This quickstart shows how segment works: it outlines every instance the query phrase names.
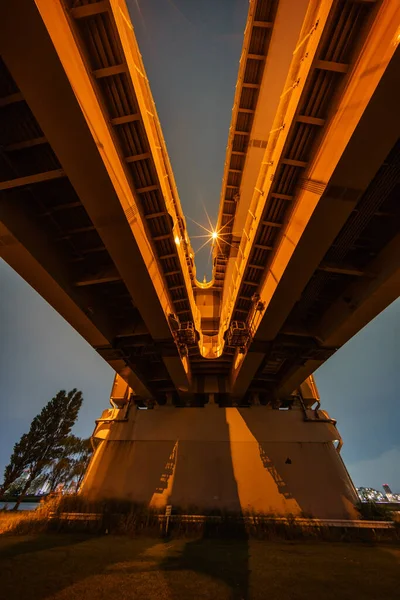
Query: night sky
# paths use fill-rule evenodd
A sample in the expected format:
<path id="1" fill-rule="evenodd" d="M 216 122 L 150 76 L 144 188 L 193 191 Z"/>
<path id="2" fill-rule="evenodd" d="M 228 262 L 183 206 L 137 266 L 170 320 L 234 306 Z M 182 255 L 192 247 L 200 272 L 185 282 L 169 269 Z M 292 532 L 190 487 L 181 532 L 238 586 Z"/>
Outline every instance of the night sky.
<path id="1" fill-rule="evenodd" d="M 248 0 L 127 0 L 166 141 L 193 247 L 195 251 L 203 241 L 193 237 L 203 232 L 189 218 L 207 226 L 205 208 L 215 224 L 217 216 L 227 139 L 244 27 L 248 6 Z M 0 424 L 0 472 L 8 461 L 14 443 L 29 427 L 31 420 L 59 389 L 81 388 L 85 400 L 74 432 L 82 437 L 92 434 L 95 419 L 107 405 L 113 378 L 113 371 L 62 318 L 5 263 L 0 263 L 0 383 L 2 418 Z M 383 483 L 389 483 L 394 491 L 400 492 L 399 389 L 400 385 L 400 301 L 399 299 L 331 358 L 315 375 L 323 406 L 338 422 L 338 428 L 344 440 L 342 455 L 356 484 L 380 488 Z M 201 281 L 205 273 L 210 278 L 211 266 L 206 248 L 196 256 L 197 276 Z"/>

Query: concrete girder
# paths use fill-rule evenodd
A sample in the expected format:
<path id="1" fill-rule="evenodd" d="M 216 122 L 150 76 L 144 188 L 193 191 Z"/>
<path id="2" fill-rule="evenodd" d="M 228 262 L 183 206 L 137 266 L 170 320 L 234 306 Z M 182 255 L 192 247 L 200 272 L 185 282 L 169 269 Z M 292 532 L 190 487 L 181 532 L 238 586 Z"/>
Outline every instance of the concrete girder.
<path id="1" fill-rule="evenodd" d="M 253 329 L 254 351 L 251 344 L 246 355 L 237 355 L 232 374 L 232 395 L 242 397 L 267 354 L 259 348 L 275 338 L 315 270 L 319 267 L 327 251 L 396 141 L 400 127 L 400 116 L 398 111 L 400 88 L 398 80 L 400 54 L 396 46 L 396 26 L 400 9 L 387 1 L 381 7 L 340 100 L 339 106 L 329 123 L 323 139 L 307 172 L 307 178 L 299 192 L 294 210 L 284 232 L 279 246 L 259 290 L 261 301 L 265 302 L 265 312 Z M 278 389 L 280 393 L 289 393 L 319 366 L 322 361 L 308 361 L 307 366 L 298 368 L 295 378 L 285 378 L 286 383 Z M 381 310 L 394 299 L 391 291 L 378 303 Z M 352 334 L 365 325 L 364 321 Z"/>
<path id="2" fill-rule="evenodd" d="M 192 259 L 192 252 L 186 230 L 185 218 L 180 203 L 175 180 L 158 116 L 157 111 L 134 32 L 126 4 L 117 0 L 109 0 L 111 13 L 118 31 L 120 40 L 130 79 L 134 88 L 143 126 L 146 132 L 149 146 L 159 181 L 159 187 L 162 193 L 168 213 L 172 218 L 174 225 L 174 237 L 179 239 L 185 243 L 178 243 L 176 248 L 181 270 L 186 286 L 186 293 L 190 304 L 192 320 L 201 337 L 200 316 L 194 297 L 192 281 L 195 277 L 195 269 Z"/>
<path id="3" fill-rule="evenodd" d="M 245 158 L 240 187 L 240 197 L 235 207 L 234 217 L 231 226 L 233 232 L 238 232 L 242 230 L 247 217 L 254 189 L 268 139 L 285 81 L 286 76 L 292 57 L 292 53 L 298 39 L 309 3 L 308 0 L 298 0 L 295 4 L 290 0 L 279 0 L 274 23 L 255 21 L 250 7 L 237 84 L 232 115 L 231 127 L 226 155 L 217 230 L 221 229 L 225 195 L 230 170 L 231 155 L 238 155 L 238 151 L 232 151 L 234 136 L 233 126 L 236 121 L 237 114 L 246 109 L 240 107 L 242 88 L 246 86 L 243 82 L 246 59 L 251 57 L 248 53 L 249 39 L 252 27 L 261 27 L 272 29 L 268 50 L 267 57 L 261 57 L 266 61 L 260 85 L 258 98 L 251 129 L 251 141 L 256 140 L 258 145 L 249 144 L 248 148 L 242 154 Z M 234 272 L 235 253 L 231 251 L 225 274 L 226 284 L 223 291 L 223 304 L 229 297 L 229 284 Z"/>
<path id="4" fill-rule="evenodd" d="M 110 129 L 75 40 L 61 2 L 17 0 L 12 5 L 0 7 L 1 37 L 1 54 L 28 104 L 103 241 L 146 324 L 154 339 L 173 341 L 173 336 L 165 316 L 174 310 L 157 261 L 148 241 L 122 161 L 117 152 Z M 190 387 L 189 370 L 176 349 L 175 356 L 169 356 L 166 362 L 171 378 L 178 389 Z M 134 215 L 128 222 L 128 211 Z"/>
<path id="5" fill-rule="evenodd" d="M 73 289 L 63 261 L 58 257 L 41 232 L 18 208 L 14 202 L 6 207 L 4 200 L 0 204 L 0 256 L 38 292 L 92 347 L 97 348 L 111 345 L 115 333 L 101 307 L 94 305 L 92 299 L 80 290 Z M 122 359 L 118 361 L 108 361 L 111 366 L 135 389 L 137 394 L 152 398 L 152 392 L 146 385 Z"/>
<path id="6" fill-rule="evenodd" d="M 366 278 L 361 281 L 357 281 L 349 286 L 339 299 L 335 301 L 323 317 L 318 327 L 318 338 L 324 348 L 340 348 L 391 303 L 400 296 L 400 235 L 397 235 L 371 264 L 371 269 L 377 273 L 376 278 Z M 307 360 L 304 364 L 295 366 L 286 374 L 277 391 L 279 397 L 284 397 L 288 395 L 302 383 L 304 379 L 314 372 L 324 362 L 317 360 Z"/>
<path id="7" fill-rule="evenodd" d="M 302 25 L 300 35 L 302 52 L 298 52 L 299 45 L 290 53 L 287 64 L 289 71 L 284 86 L 284 91 L 279 87 L 279 95 L 275 98 L 276 106 L 273 115 L 268 117 L 268 145 L 265 141 L 266 150 L 261 151 L 261 159 L 257 163 L 257 177 L 248 174 L 253 183 L 249 192 L 251 197 L 246 200 L 246 209 L 243 213 L 240 228 L 236 227 L 236 231 L 243 231 L 239 247 L 238 258 L 232 261 L 227 271 L 222 305 L 221 322 L 225 327 L 229 326 L 236 303 L 248 259 L 256 237 L 258 226 L 263 214 L 269 194 L 273 185 L 274 175 L 280 160 L 285 158 L 283 153 L 290 130 L 297 117 L 298 107 L 310 73 L 312 69 L 312 63 L 328 19 L 333 0 L 328 0 L 324 2 L 311 4 Z M 224 331 L 220 330 L 220 336 L 221 342 Z M 258 103 L 259 108 L 264 106 L 265 104 Z M 289 69 L 289 58 L 292 59 Z M 291 43 L 296 43 L 296 37 Z M 275 42 L 279 45 L 278 37 Z"/>
<path id="8" fill-rule="evenodd" d="M 335 301 L 324 315 L 317 328 L 319 338 L 326 347 L 337 347 L 341 346 L 354 335 L 400 295 L 400 235 L 397 235 L 369 265 L 371 273 L 377 273 L 374 277 L 368 277 L 350 284 L 344 293 Z"/>

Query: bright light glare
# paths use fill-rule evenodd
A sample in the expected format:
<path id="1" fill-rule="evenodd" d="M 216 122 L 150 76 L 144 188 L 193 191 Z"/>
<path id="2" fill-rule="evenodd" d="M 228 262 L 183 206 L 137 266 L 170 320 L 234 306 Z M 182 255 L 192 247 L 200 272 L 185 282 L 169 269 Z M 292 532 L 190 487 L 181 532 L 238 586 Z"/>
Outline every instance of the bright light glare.
<path id="1" fill-rule="evenodd" d="M 228 232 L 224 233 L 223 230 L 228 226 L 229 226 L 233 219 L 233 217 L 218 230 L 218 231 L 214 229 L 210 219 L 206 211 L 207 218 L 210 225 L 210 229 L 209 229 L 196 221 L 188 217 L 191 221 L 201 228 L 205 232 L 201 235 L 196 235 L 192 237 L 197 238 L 205 238 L 205 240 L 201 246 L 194 252 L 197 254 L 205 247 L 210 244 L 210 256 L 211 258 L 212 249 L 217 245 L 219 250 L 221 250 L 220 245 L 220 241 L 230 246 L 232 245 L 224 238 Z"/>
<path id="2" fill-rule="evenodd" d="M 179 247 L 180 243 L 180 239 L 177 235 L 175 238 L 175 242 Z"/>

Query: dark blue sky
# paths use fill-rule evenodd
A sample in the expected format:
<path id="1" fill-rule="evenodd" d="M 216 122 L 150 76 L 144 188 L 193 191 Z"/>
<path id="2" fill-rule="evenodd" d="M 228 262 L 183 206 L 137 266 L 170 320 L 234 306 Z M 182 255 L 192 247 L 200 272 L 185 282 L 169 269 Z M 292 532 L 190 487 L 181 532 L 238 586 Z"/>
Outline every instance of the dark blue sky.
<path id="1" fill-rule="evenodd" d="M 248 5 L 246 0 L 127 0 L 161 122 L 185 215 L 205 224 L 204 204 L 214 223 L 217 215 L 225 152 L 244 27 Z M 31 419 L 58 390 L 76 387 L 83 391 L 85 400 L 75 431 L 76 435 L 87 436 L 91 434 L 95 419 L 107 405 L 113 378 L 113 371 L 59 315 L 4 263 L 0 263 L 0 397 L 2 416 L 0 424 L 0 473 L 8 460 L 13 444 L 29 427 Z M 330 359 L 316 374 L 323 407 L 335 418 L 344 441 L 343 456 L 356 485 L 370 485 L 378 488 L 387 482 L 400 493 L 399 389 L 400 384 L 400 301 L 397 301 Z M 210 272 L 207 251 L 202 251 L 196 258 L 199 279 Z M 202 232 L 187 218 L 190 236 L 198 235 Z M 200 240 L 192 239 L 195 250 L 201 244 Z"/>

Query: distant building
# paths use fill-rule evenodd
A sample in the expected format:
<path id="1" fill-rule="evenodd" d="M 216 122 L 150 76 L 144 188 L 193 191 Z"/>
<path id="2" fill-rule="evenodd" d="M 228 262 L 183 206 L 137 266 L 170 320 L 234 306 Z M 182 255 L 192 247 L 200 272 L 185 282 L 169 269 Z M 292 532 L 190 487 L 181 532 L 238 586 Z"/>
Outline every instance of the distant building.
<path id="1" fill-rule="evenodd" d="M 393 494 L 388 484 L 383 484 L 383 486 L 382 486 L 385 492 L 386 498 L 389 501 L 393 501 Z"/>
<path id="2" fill-rule="evenodd" d="M 356 488 L 359 499 L 363 502 L 378 502 L 378 503 L 391 501 L 392 502 L 400 502 L 400 494 L 393 493 L 388 485 L 384 483 L 383 488 L 385 490 L 385 494 L 373 488 L 366 487 L 362 487 Z"/>
<path id="3" fill-rule="evenodd" d="M 357 492 L 359 497 L 362 502 L 384 502 L 386 499 L 385 495 L 381 492 L 372 488 L 366 487 L 358 487 Z"/>

